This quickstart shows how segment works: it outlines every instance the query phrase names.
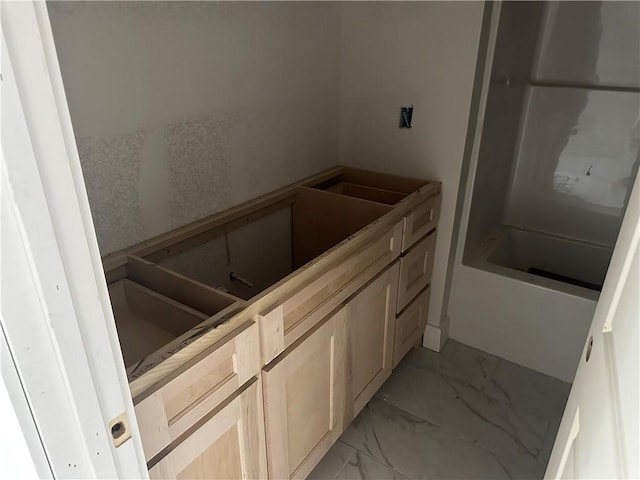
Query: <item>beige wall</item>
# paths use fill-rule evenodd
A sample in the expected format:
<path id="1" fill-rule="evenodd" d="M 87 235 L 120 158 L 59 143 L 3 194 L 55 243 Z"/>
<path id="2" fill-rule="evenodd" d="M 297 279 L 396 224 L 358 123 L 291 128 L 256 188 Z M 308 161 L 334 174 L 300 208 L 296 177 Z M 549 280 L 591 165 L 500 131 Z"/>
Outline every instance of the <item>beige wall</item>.
<path id="1" fill-rule="evenodd" d="M 51 20 L 101 251 L 104 255 L 339 163 L 443 181 L 443 202 L 434 269 L 430 320 L 439 323 L 472 88 L 483 5 L 479 2 L 455 2 L 145 3 L 49 3 Z M 414 129 L 398 129 L 400 106 L 414 104 Z"/>
<path id="2" fill-rule="evenodd" d="M 438 232 L 429 317 L 429 322 L 438 325 L 441 316 L 447 264 L 453 228 L 455 204 L 461 170 L 483 9 L 483 2 L 419 2 L 367 3 L 354 2 L 342 4 L 340 106 L 341 110 L 339 156 L 341 163 L 399 174 L 443 181 L 443 203 Z M 414 104 L 413 129 L 398 129 L 400 107 Z"/>
<path id="3" fill-rule="evenodd" d="M 272 190 L 337 163 L 337 134 L 339 43 L 339 5 L 328 3 L 104 2 L 50 2 L 48 7 L 101 253 L 109 253 Z"/>

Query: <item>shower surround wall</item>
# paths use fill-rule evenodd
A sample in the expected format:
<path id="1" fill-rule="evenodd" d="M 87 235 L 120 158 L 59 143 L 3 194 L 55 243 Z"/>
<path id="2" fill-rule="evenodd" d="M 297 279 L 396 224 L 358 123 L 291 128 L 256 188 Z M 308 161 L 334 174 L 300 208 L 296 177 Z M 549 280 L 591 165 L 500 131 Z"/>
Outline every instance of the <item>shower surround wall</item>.
<path id="1" fill-rule="evenodd" d="M 495 50 L 491 45 L 485 81 L 474 150 L 471 161 L 448 305 L 453 338 L 543 372 L 571 382 L 598 297 L 597 291 L 526 273 L 527 264 L 586 283 L 602 283 L 639 162 L 640 110 L 640 5 L 636 2 L 507 2 L 496 5 L 491 26 Z"/>

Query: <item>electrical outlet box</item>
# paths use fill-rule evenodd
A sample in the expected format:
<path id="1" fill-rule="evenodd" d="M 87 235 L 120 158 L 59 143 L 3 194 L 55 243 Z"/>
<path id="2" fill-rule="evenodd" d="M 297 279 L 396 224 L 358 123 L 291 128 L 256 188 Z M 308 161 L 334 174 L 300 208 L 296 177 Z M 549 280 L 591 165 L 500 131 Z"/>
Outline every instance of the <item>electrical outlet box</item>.
<path id="1" fill-rule="evenodd" d="M 400 122 L 399 127 L 402 128 L 411 128 L 412 126 L 411 124 L 412 120 L 413 106 L 409 106 L 411 107 L 401 107 L 400 118 Z"/>

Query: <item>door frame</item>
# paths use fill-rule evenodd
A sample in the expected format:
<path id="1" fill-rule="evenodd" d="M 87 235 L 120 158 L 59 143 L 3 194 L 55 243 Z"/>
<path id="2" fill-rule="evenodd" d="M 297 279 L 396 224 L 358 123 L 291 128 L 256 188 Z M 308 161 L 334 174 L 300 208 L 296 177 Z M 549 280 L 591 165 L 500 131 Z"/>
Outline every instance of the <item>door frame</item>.
<path id="1" fill-rule="evenodd" d="M 636 172 L 634 184 L 590 328 L 582 352 L 579 364 L 547 467 L 544 478 L 555 479 L 562 477 L 580 428 L 580 424 L 601 422 L 608 418 L 613 424 L 613 439 L 602 431 L 595 439 L 583 434 L 579 440 L 583 447 L 605 456 L 612 450 L 598 447 L 599 442 L 613 443 L 614 458 L 599 458 L 605 472 L 597 472 L 597 476 L 603 474 L 612 478 L 631 478 L 638 473 L 638 451 L 630 451 L 634 446 L 632 436 L 637 441 L 640 434 L 637 411 L 639 405 L 630 403 L 624 395 L 629 393 L 620 387 L 624 384 L 633 384 L 639 373 L 640 366 L 635 365 L 635 371 L 616 368 L 615 354 L 626 356 L 633 352 L 617 349 L 612 339 L 613 328 L 621 302 L 635 302 L 636 321 L 640 316 L 638 273 L 638 265 L 634 263 L 640 248 L 640 172 Z M 635 429 L 630 435 L 624 436 L 624 428 Z M 637 350 L 640 346 L 640 338 L 631 343 Z M 636 294 L 635 299 L 627 297 L 634 290 Z M 603 351 L 598 355 L 592 354 L 596 349 Z M 624 318 L 619 318 L 617 323 L 623 323 Z M 619 335 L 629 334 L 625 329 Z M 597 365 L 599 359 L 604 365 Z M 586 475 L 595 473 L 586 471 Z"/>
<path id="2" fill-rule="evenodd" d="M 2 2 L 1 112 L 2 116 L 2 248 L 0 252 L 2 307 L 0 321 L 42 444 L 29 444 L 32 453 L 43 447 L 54 477 L 75 478 L 121 477 L 149 478 L 147 470 L 101 261 L 46 6 L 44 1 Z M 117 447 L 111 434 L 111 425 L 122 420 L 130 438 Z"/>

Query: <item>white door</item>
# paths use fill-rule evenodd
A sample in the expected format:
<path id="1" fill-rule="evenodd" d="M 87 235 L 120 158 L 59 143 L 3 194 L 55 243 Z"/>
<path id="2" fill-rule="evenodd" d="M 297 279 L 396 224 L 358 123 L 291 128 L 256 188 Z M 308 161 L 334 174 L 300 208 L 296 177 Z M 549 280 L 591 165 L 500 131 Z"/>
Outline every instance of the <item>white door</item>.
<path id="1" fill-rule="evenodd" d="M 148 476 L 102 268 L 45 3 L 25 2 L 1 2 L 0 103 L 1 114 L 0 209 L 0 322 L 2 366 L 0 381 L 0 441 L 19 428 L 23 435 L 14 437 L 10 459 L 5 448 L 0 456 L 0 478 L 30 477 L 34 469 L 40 477 L 67 478 L 143 478 Z M 123 422 L 125 435 L 118 435 L 123 429 L 112 432 L 112 422 Z"/>
<path id="2" fill-rule="evenodd" d="M 605 478 L 610 479 L 627 478 L 640 479 L 640 432 L 639 403 L 640 383 L 639 333 L 640 313 L 640 181 L 637 177 L 588 336 L 547 469 L 545 478 Z"/>

